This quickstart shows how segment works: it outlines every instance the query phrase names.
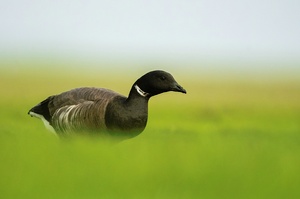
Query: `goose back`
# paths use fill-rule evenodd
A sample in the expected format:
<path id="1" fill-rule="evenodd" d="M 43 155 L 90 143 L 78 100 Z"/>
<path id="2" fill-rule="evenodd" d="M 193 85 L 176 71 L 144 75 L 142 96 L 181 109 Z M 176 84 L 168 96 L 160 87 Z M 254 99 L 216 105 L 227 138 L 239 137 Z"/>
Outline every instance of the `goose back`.
<path id="1" fill-rule="evenodd" d="M 121 98 L 126 98 L 113 91 L 107 89 L 99 88 L 91 88 L 85 87 L 71 90 L 48 98 L 48 106 L 49 114 L 51 118 L 50 123 L 54 128 L 56 132 L 64 134 L 69 133 L 89 131 L 102 131 L 107 129 L 105 122 L 105 113 L 107 105 L 113 98 L 117 96 Z"/>

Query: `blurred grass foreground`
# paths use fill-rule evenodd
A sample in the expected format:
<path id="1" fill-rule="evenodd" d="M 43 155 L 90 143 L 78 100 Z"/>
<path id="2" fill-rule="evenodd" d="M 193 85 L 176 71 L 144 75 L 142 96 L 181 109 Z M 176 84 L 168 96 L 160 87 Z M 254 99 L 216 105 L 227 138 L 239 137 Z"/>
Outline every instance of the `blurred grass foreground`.
<path id="1" fill-rule="evenodd" d="M 300 79 L 281 79 L 276 77 L 267 79 L 236 78 L 229 75 L 223 78 L 188 72 L 180 73 L 175 70 L 169 70 L 181 85 L 187 89 L 188 94 L 168 93 L 150 99 L 148 124 L 145 131 L 136 138 L 113 145 L 95 138 L 84 138 L 78 137 L 68 140 L 61 140 L 46 130 L 41 121 L 26 115 L 29 109 L 50 95 L 59 93 L 75 87 L 88 86 L 105 87 L 127 95 L 132 84 L 139 76 L 148 71 L 141 69 L 130 72 L 120 71 L 114 73 L 100 70 L 96 72 L 90 69 L 64 70 L 58 67 L 54 68 L 50 64 L 22 68 L 13 66 L 0 68 L 1 95 L 0 105 L 0 198 L 44 198 L 73 198 L 173 198 L 240 198 L 300 198 L 299 188 L 300 180 Z"/>

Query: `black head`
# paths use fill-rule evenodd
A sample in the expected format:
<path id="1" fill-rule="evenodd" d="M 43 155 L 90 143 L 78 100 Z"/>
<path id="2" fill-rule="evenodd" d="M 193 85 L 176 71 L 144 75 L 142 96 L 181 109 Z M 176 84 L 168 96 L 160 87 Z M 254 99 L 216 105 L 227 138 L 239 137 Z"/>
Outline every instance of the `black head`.
<path id="1" fill-rule="evenodd" d="M 155 71 L 148 72 L 148 73 L 144 75 L 135 82 L 134 86 L 138 86 L 136 88 L 137 90 L 141 89 L 138 91 L 140 94 L 144 92 L 144 94 L 150 97 L 164 92 L 172 91 L 186 93 L 186 90 L 178 84 L 171 74 L 168 73 L 164 71 L 159 70 L 155 70 Z"/>

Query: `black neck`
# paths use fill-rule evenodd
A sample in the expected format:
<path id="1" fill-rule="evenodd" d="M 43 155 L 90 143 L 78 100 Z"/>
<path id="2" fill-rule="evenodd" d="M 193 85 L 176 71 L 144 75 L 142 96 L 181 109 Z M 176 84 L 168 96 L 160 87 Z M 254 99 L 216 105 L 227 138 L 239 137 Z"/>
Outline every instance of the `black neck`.
<path id="1" fill-rule="evenodd" d="M 151 96 L 150 94 L 143 91 L 137 86 L 135 85 L 137 84 L 134 84 L 131 89 L 128 97 L 126 101 L 126 102 L 131 104 L 132 103 L 133 105 L 137 103 L 149 102 L 147 101 L 149 100 Z"/>

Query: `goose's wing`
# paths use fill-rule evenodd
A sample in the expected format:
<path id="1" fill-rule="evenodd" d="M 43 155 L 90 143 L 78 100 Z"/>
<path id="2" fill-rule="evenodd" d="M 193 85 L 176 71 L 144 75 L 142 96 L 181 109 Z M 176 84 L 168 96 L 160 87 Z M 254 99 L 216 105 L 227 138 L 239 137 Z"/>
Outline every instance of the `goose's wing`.
<path id="1" fill-rule="evenodd" d="M 63 107 L 68 106 L 80 104 L 90 102 L 94 102 L 98 101 L 101 105 L 101 101 L 106 102 L 106 101 L 110 101 L 113 97 L 121 95 L 111 90 L 106 89 L 102 88 L 91 88 L 85 87 L 83 88 L 79 88 L 75 89 L 62 93 L 58 95 L 52 96 L 48 98 L 49 100 L 48 104 L 49 112 L 51 116 L 59 109 Z"/>
<path id="2" fill-rule="evenodd" d="M 45 119 L 51 126 L 52 124 L 53 116 L 58 117 L 66 113 L 66 111 L 70 111 L 70 107 L 74 107 L 75 106 L 80 107 L 82 113 L 89 111 L 85 109 L 92 108 L 98 108 L 94 111 L 104 111 L 109 101 L 113 98 L 117 96 L 123 96 L 113 91 L 107 89 L 101 88 L 93 88 L 85 87 L 83 88 L 78 88 L 56 95 L 51 96 L 46 99 L 31 109 L 28 114 L 32 116 L 37 117 L 41 119 Z M 92 104 L 95 107 L 91 107 Z M 104 114 L 106 113 L 101 113 Z"/>

